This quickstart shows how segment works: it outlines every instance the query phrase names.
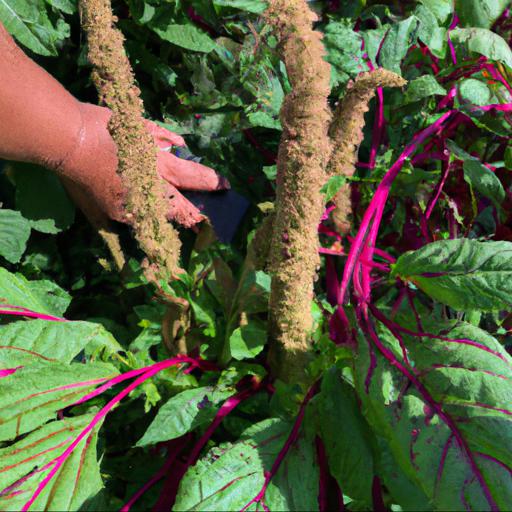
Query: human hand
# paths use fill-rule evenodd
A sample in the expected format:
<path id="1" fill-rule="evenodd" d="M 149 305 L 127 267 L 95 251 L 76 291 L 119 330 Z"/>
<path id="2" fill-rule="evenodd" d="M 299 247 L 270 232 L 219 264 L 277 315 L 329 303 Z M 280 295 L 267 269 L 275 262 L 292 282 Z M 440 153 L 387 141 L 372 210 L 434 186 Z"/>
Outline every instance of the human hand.
<path id="1" fill-rule="evenodd" d="M 63 159 L 55 171 L 65 179 L 66 184 L 71 183 L 72 195 L 83 210 L 91 211 L 91 203 L 111 219 L 129 224 L 130 220 L 124 207 L 126 193 L 121 177 L 117 172 L 118 163 L 116 146 L 109 133 L 107 127 L 111 113 L 109 109 L 81 102 L 80 107 L 82 119 L 82 126 L 75 149 Z M 155 179 L 159 177 L 165 181 L 166 197 L 169 201 L 168 219 L 173 220 L 186 227 L 192 227 L 205 218 L 196 207 L 181 194 L 178 190 L 209 191 L 229 189 L 229 182 L 210 168 L 195 162 L 181 159 L 162 149 L 171 146 L 184 146 L 185 142 L 182 137 L 167 130 L 150 121 L 145 121 L 147 128 L 159 149 L 157 157 L 157 172 Z"/>

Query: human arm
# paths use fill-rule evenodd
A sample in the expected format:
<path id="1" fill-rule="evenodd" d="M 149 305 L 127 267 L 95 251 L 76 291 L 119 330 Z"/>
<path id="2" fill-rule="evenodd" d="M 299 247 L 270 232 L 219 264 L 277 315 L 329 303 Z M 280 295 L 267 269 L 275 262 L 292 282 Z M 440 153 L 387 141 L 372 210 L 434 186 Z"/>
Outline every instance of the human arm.
<path id="1" fill-rule="evenodd" d="M 0 23 L 0 158 L 36 163 L 55 171 L 63 180 L 75 199 L 86 208 L 92 205 L 112 219 L 127 222 L 123 205 L 125 193 L 121 178 L 117 173 L 117 150 L 107 128 L 111 112 L 106 108 L 79 102 L 50 75 L 25 55 Z M 168 194 L 175 197 L 168 215 L 186 226 L 192 226 L 203 218 L 198 210 L 178 192 L 176 188 L 209 191 L 228 188 L 230 184 L 211 169 L 198 163 L 182 160 L 165 151 L 158 151 L 158 173 L 167 183 Z M 148 121 L 146 125 L 154 137 L 155 143 L 161 147 L 185 144 L 182 138 Z"/>

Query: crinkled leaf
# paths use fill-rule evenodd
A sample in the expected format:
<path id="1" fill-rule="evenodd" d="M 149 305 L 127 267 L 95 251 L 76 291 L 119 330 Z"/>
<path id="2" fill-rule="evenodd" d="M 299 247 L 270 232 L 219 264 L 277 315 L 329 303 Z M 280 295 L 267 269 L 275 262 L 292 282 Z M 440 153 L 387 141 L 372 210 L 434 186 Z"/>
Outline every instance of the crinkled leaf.
<path id="1" fill-rule="evenodd" d="M 71 418 L 66 418 L 48 423 L 10 446 L 0 449 L 0 465 L 3 469 L 0 473 L 0 509 L 6 511 L 19 511 L 27 501 L 52 468 L 46 466 L 64 451 L 69 444 L 92 419 L 92 414 Z M 83 503 L 100 491 L 103 486 L 97 456 L 97 427 L 81 441 L 65 463 L 31 506 L 31 510 L 63 510 L 70 511 L 79 510 Z"/>
<path id="2" fill-rule="evenodd" d="M 356 367 L 356 378 L 363 409 L 377 435 L 385 438 L 395 463 L 418 490 L 417 503 L 408 505 L 417 511 L 425 508 L 422 493 L 426 496 L 435 510 L 490 510 L 509 509 L 512 502 L 512 472 L 510 466 L 510 455 L 512 448 L 512 415 L 510 409 L 512 359 L 495 339 L 487 333 L 469 324 L 461 324 L 450 330 L 438 325 L 446 340 L 405 336 L 404 341 L 413 369 L 399 370 L 407 367 L 397 340 L 379 323 L 378 334 L 388 357 L 384 358 L 371 339 L 360 342 L 360 354 Z M 374 361 L 369 358 L 368 343 L 373 347 Z M 414 380 L 407 375 L 415 375 Z"/>
<path id="3" fill-rule="evenodd" d="M 58 233 L 66 229 L 74 222 L 75 208 L 57 177 L 49 171 L 38 166 L 26 164 L 15 164 L 13 175 L 16 186 L 16 205 L 25 218 L 29 219 L 33 228 L 44 233 Z M 44 189 L 44 194 L 40 193 Z"/>
<path id="4" fill-rule="evenodd" d="M 19 262 L 26 248 L 26 244 L 30 235 L 30 223 L 17 211 L 12 210 L 0 209 L 0 255 L 10 262 L 15 263 Z"/>
<path id="5" fill-rule="evenodd" d="M 252 318 L 248 324 L 237 328 L 231 333 L 229 340 L 229 346 L 231 355 L 234 359 L 239 360 L 255 357 L 257 355 L 262 351 L 266 343 L 267 337 L 266 325 Z"/>
<path id="6" fill-rule="evenodd" d="M 457 310 L 466 310 L 479 309 L 485 311 L 509 309 L 512 303 L 512 243 L 504 241 L 489 241 L 483 242 L 467 239 L 456 239 L 439 241 L 428 244 L 416 251 L 409 251 L 399 257 L 392 271 L 392 275 L 407 281 L 411 281 L 434 299 Z"/>
<path id="7" fill-rule="evenodd" d="M 433 95 L 446 95 L 446 91 L 437 81 L 433 75 L 423 75 L 410 82 L 405 93 L 405 102 L 408 103 L 420 100 Z"/>
<path id="8" fill-rule="evenodd" d="M 331 474 L 337 479 L 338 483 L 345 494 L 358 501 L 366 504 L 370 509 L 372 504 L 373 460 L 372 450 L 370 442 L 371 436 L 368 425 L 362 415 L 353 390 L 342 378 L 339 370 L 333 368 L 324 375 L 320 392 L 315 399 L 315 421 L 325 446 Z"/>
<path id="9" fill-rule="evenodd" d="M 218 389 L 209 386 L 186 390 L 176 395 L 161 406 L 156 416 L 142 437 L 138 442 L 136 446 L 145 446 L 177 438 L 190 431 L 202 425 L 211 421 L 224 401 L 235 393 L 233 389 Z"/>
<path id="10" fill-rule="evenodd" d="M 490 29 L 494 23 L 500 16 L 505 9 L 510 5 L 510 0 L 455 0 L 455 8 L 462 25 L 468 27 L 479 27 L 487 29 Z"/>
<path id="11" fill-rule="evenodd" d="M 30 281 L 20 274 L 13 274 L 9 272 L 4 268 L 0 268 L 0 306 L 2 302 L 17 306 L 24 307 L 36 312 L 59 316 L 63 315 L 67 308 L 71 300 L 70 295 L 56 284 L 52 282 L 44 280 L 36 280 Z"/>
<path id="12" fill-rule="evenodd" d="M 80 397 L 105 380 L 113 377 L 118 373 L 112 365 L 97 363 L 80 364 L 76 363 L 70 365 L 56 362 L 42 361 L 38 363 L 19 367 L 15 372 L 0 379 L 0 441 L 12 440 L 20 435 L 31 431 L 50 420 L 55 418 L 58 411 L 76 402 Z"/>
<path id="13" fill-rule="evenodd" d="M 46 360 L 59 361 L 65 363 L 69 363 L 84 350 L 88 353 L 104 348 L 108 353 L 119 351 L 121 347 L 104 327 L 99 324 L 78 321 L 74 322 L 55 322 L 36 319 L 34 320 L 13 322 L 6 325 L 0 326 L 0 368 L 10 368 L 14 366 L 31 364 Z"/>
<path id="14" fill-rule="evenodd" d="M 482 28 L 457 28 L 450 32 L 450 37 L 452 42 L 463 46 L 467 51 L 476 53 L 484 56 L 494 61 L 500 62 L 512 69 L 512 52 L 506 41 L 499 35 L 489 30 Z"/>
<path id="15" fill-rule="evenodd" d="M 170 24 L 162 28 L 155 26 L 151 27 L 162 39 L 183 48 L 194 51 L 208 53 L 215 48 L 215 41 L 212 39 L 204 32 L 192 25 L 186 25 Z"/>

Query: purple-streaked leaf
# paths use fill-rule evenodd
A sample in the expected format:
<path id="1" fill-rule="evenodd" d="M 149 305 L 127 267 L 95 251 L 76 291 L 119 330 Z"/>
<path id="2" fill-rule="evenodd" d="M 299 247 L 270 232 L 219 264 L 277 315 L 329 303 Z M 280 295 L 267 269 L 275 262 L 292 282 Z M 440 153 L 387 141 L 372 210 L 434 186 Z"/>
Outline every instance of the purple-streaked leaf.
<path id="1" fill-rule="evenodd" d="M 19 441 L 5 448 L 0 449 L 0 509 L 7 511 L 19 511 L 51 469 L 54 459 L 61 454 L 76 434 L 92 420 L 92 414 L 49 422 Z M 55 478 L 38 497 L 33 505 L 32 510 L 78 510 L 85 501 L 95 495 L 103 486 L 97 459 L 97 429 L 80 443 L 65 465 L 61 467 Z"/>
<path id="2" fill-rule="evenodd" d="M 487 333 L 469 324 L 458 325 L 442 335 L 425 333 L 415 336 L 413 330 L 408 332 L 384 318 L 374 309 L 375 314 L 387 324 L 389 329 L 379 322 L 376 331 L 370 321 L 359 318 L 369 343 L 362 341 L 356 371 L 359 393 L 367 417 L 376 434 L 383 437 L 389 446 L 394 462 L 418 490 L 420 496 L 424 494 L 437 510 L 507 510 L 512 502 L 512 470 L 510 466 L 510 454 L 512 450 L 512 412 L 510 408 L 512 359 L 495 339 Z M 387 463 L 385 481 L 393 471 L 393 464 Z M 370 362 L 370 350 L 374 353 L 374 363 Z M 421 509 L 423 502 L 417 502 L 414 508 Z M 407 352 L 407 364 L 403 351 Z"/>

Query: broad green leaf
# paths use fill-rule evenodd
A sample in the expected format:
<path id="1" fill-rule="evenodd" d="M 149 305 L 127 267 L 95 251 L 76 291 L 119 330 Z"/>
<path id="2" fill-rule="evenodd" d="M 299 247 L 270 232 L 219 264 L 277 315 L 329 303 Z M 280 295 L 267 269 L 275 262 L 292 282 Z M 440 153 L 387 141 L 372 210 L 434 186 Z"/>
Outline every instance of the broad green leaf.
<path id="1" fill-rule="evenodd" d="M 194 466 L 189 469 L 180 484 L 174 510 L 193 511 L 220 510 L 240 510 L 256 496 L 263 486 L 265 472 L 271 469 L 276 457 L 286 441 L 292 425 L 282 420 L 268 419 L 247 429 L 236 443 L 223 445 L 213 449 Z M 265 494 L 264 502 L 270 511 L 295 510 L 313 511 L 318 510 L 318 469 L 315 463 L 315 451 L 313 441 L 301 430 L 298 439 L 290 448 L 277 473 L 272 479 Z"/>
<path id="2" fill-rule="evenodd" d="M 410 82 L 405 93 L 405 102 L 408 103 L 420 100 L 433 95 L 446 95 L 446 91 L 437 81 L 433 75 L 423 75 Z"/>
<path id="3" fill-rule="evenodd" d="M 331 64 L 332 81 L 334 86 L 345 83 L 351 78 L 356 77 L 360 72 L 368 70 L 364 60 L 364 53 L 362 49 L 362 39 L 361 35 L 342 23 L 336 22 L 331 22 L 326 26 L 325 31 L 324 41 L 327 52 L 327 56 L 326 60 Z"/>
<path id="4" fill-rule="evenodd" d="M 332 368 L 323 377 L 320 394 L 315 397 L 316 411 L 315 420 L 325 446 L 331 474 L 337 479 L 338 483 L 345 494 L 371 508 L 372 504 L 372 486 L 374 472 L 373 468 L 374 464 L 371 446 L 371 434 L 356 399 L 354 389 L 347 384 L 341 377 L 339 370 Z"/>
<path id="5" fill-rule="evenodd" d="M 190 50 L 199 52 L 208 53 L 215 48 L 215 41 L 209 37 L 206 33 L 197 28 L 192 25 L 188 25 L 169 24 L 165 28 L 151 27 L 162 39 L 180 47 Z"/>
<path id="6" fill-rule="evenodd" d="M 459 93 L 464 100 L 472 104 L 482 106 L 491 103 L 491 99 L 492 95 L 487 84 L 479 80 L 471 78 L 468 78 L 460 82 L 459 89 Z"/>
<path id="7" fill-rule="evenodd" d="M 435 14 L 440 23 L 444 24 L 453 11 L 453 0 L 420 0 L 421 4 L 422 4 Z"/>
<path id="8" fill-rule="evenodd" d="M 476 190 L 485 197 L 491 199 L 495 205 L 499 205 L 505 199 L 506 193 L 502 184 L 498 177 L 488 168 L 480 162 L 477 158 L 472 156 L 458 146 L 452 140 L 447 140 L 447 147 L 456 157 L 463 160 L 463 168 L 465 181 L 471 185 Z"/>
<path id="9" fill-rule="evenodd" d="M 512 502 L 512 472 L 510 466 L 510 455 L 512 448 L 512 417 L 510 406 L 512 359 L 495 339 L 487 333 L 470 324 L 425 326 L 435 337 L 441 331 L 443 339 L 402 336 L 411 366 L 405 361 L 398 341 L 389 330 L 378 324 L 377 333 L 383 348 L 379 350 L 372 340 L 362 341 L 359 346 L 360 354 L 355 368 L 357 385 L 365 414 L 376 434 L 383 437 L 390 450 L 392 459 L 386 463 L 388 474 L 396 464 L 411 486 L 416 488 L 416 503 L 412 503 L 412 491 L 407 507 L 416 510 L 425 510 L 425 495 L 434 510 L 507 510 Z M 372 363 L 368 350 L 369 343 L 375 356 Z M 393 486 L 388 488 L 392 493 L 397 488 Z M 403 498 L 393 497 L 403 503 Z"/>
<path id="10" fill-rule="evenodd" d="M 236 328 L 231 334 L 229 340 L 229 345 L 231 356 L 237 360 L 241 360 L 254 357 L 262 351 L 267 341 L 267 333 L 266 326 L 260 322 L 252 318 L 247 325 Z"/>
<path id="11" fill-rule="evenodd" d="M 60 316 L 64 314 L 71 300 L 69 294 L 53 282 L 44 280 L 36 280 L 30 281 L 20 274 L 13 274 L 9 272 L 4 268 L 0 268 L 0 306 L 2 302 L 12 305 L 26 308 L 33 311 L 50 315 Z"/>
<path id="12" fill-rule="evenodd" d="M 44 233 L 55 234 L 66 229 L 74 222 L 75 208 L 57 177 L 49 171 L 38 166 L 27 164 L 15 164 L 13 175 L 16 186 L 16 205 L 24 217 L 30 220 L 33 228 Z"/>
<path id="13" fill-rule="evenodd" d="M 52 468 L 46 466 L 64 451 L 69 444 L 92 419 L 92 414 L 50 422 L 10 446 L 0 449 L 0 465 L 3 469 L 0 473 L 0 508 L 5 511 L 19 511 L 27 501 Z M 32 505 L 30 510 L 69 511 L 79 510 L 85 501 L 93 497 L 103 486 L 97 456 L 97 428 L 79 443 L 64 465 L 60 469 Z"/>
<path id="14" fill-rule="evenodd" d="M 429 48 L 433 55 L 440 58 L 444 58 L 445 56 L 447 45 L 446 28 L 438 26 L 438 21 L 435 14 L 427 7 L 423 5 L 419 5 L 414 11 L 414 15 L 421 21 L 418 30 L 418 38 Z M 423 75 L 427 77 L 432 75 Z"/>
<path id="15" fill-rule="evenodd" d="M 489 29 L 493 26 L 494 22 L 499 18 L 502 13 L 510 4 L 510 0 L 455 0 L 455 9 L 461 21 L 462 26 L 469 27 L 479 27 Z"/>
<path id="16" fill-rule="evenodd" d="M 57 55 L 57 43 L 69 36 L 69 26 L 60 18 L 54 27 L 47 14 L 45 4 L 43 0 L 0 0 L 0 20 L 8 31 L 22 44 L 34 52 L 43 56 Z"/>
<path id="17" fill-rule="evenodd" d="M 217 389 L 213 387 L 200 387 L 181 392 L 170 399 L 160 408 L 156 416 L 142 437 L 138 442 L 136 446 L 145 446 L 177 438 L 198 427 L 213 420 L 216 413 L 224 401 L 235 393 L 233 389 Z"/>
<path id="18" fill-rule="evenodd" d="M 33 364 L 42 361 L 49 360 L 69 363 L 84 350 L 88 353 L 104 348 L 108 353 L 120 351 L 122 348 L 102 325 L 86 322 L 57 322 L 36 319 L 38 320 L 19 321 L 0 326 L 0 368 L 10 368 L 21 365 Z"/>
<path id="19" fill-rule="evenodd" d="M 102 382 L 115 376 L 118 372 L 111 365 L 96 363 L 80 364 L 76 363 L 68 365 L 56 362 L 41 361 L 41 362 L 18 368 L 15 372 L 0 379 L 0 441 L 12 440 L 20 435 L 31 431 L 57 416 L 57 412 L 74 403 L 82 396 Z"/>
<path id="20" fill-rule="evenodd" d="M 405 57 L 411 44 L 414 44 L 419 21 L 414 15 L 393 25 L 389 30 L 382 45 L 379 55 L 381 66 L 398 74 L 401 74 L 400 66 L 402 61 Z"/>
<path id="21" fill-rule="evenodd" d="M 419 250 L 407 252 L 399 257 L 392 270 L 392 275 L 413 283 L 434 299 L 455 309 L 464 311 L 478 309 L 485 311 L 496 311 L 502 309 L 509 309 L 512 304 L 512 243 L 503 241 L 489 241 L 483 242 L 467 239 L 437 241 L 426 245 Z"/>
<path id="22" fill-rule="evenodd" d="M 207 455 L 190 468 L 181 481 L 173 510 L 178 511 L 188 511 L 241 510 L 251 499 L 253 494 L 257 492 L 263 485 L 265 480 L 262 467 L 257 448 L 248 441 L 232 444 L 222 445 L 209 451 Z"/>
<path id="23" fill-rule="evenodd" d="M 476 53 L 484 56 L 494 61 L 500 62 L 512 69 L 512 52 L 506 41 L 497 34 L 489 30 L 482 28 L 457 28 L 450 32 L 450 37 L 453 43 L 463 46 L 467 51 Z"/>
<path id="24" fill-rule="evenodd" d="M 464 161 L 463 166 L 465 180 L 484 196 L 490 199 L 496 204 L 500 204 L 505 199 L 506 193 L 498 177 L 488 168 L 476 159 L 472 158 Z"/>
<path id="25" fill-rule="evenodd" d="M 26 248 L 26 244 L 30 235 L 30 223 L 17 211 L 0 209 L 0 255 L 11 263 L 18 263 Z"/>
<path id="26" fill-rule="evenodd" d="M 249 12 L 256 14 L 261 14 L 266 10 L 268 5 L 266 1 L 262 0 L 213 0 L 213 5 L 221 7 L 229 7 Z"/>

